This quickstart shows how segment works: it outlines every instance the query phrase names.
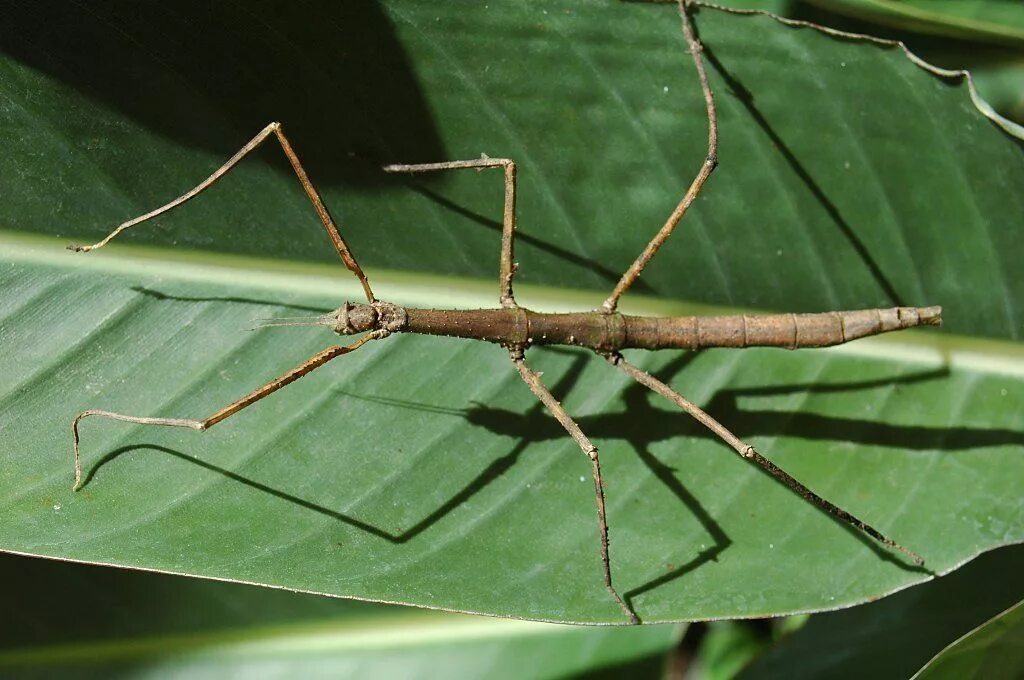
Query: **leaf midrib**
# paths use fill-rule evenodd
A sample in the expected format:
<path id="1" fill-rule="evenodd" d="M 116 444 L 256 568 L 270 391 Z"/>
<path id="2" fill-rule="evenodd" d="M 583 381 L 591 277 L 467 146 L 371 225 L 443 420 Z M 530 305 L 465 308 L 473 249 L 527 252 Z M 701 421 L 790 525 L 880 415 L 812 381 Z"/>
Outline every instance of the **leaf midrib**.
<path id="1" fill-rule="evenodd" d="M 0 247 L 8 261 L 119 274 L 144 280 L 156 277 L 166 280 L 237 286 L 322 299 L 326 310 L 346 299 L 358 300 L 362 293 L 357 281 L 341 266 L 171 248 L 119 244 L 83 256 L 61 251 L 58 241 L 51 237 L 0 230 Z M 1007 340 L 950 334 L 927 329 L 885 334 L 818 351 L 873 357 L 931 366 L 961 367 L 977 372 L 1024 378 L 1024 344 Z M 366 271 L 381 296 L 407 306 L 465 308 L 496 307 L 497 284 L 479 279 L 373 268 Z M 524 306 L 542 311 L 584 311 L 596 308 L 604 296 L 601 292 L 517 283 L 517 294 Z M 780 311 L 725 307 L 632 294 L 620 306 L 625 313 L 649 315 L 732 314 Z M 54 265 L 63 256 L 68 264 Z"/>

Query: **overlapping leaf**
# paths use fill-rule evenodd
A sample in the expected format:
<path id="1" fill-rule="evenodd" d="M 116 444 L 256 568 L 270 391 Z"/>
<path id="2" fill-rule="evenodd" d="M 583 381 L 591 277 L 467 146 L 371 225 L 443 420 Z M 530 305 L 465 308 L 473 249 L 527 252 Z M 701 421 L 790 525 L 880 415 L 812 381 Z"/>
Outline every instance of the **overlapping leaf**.
<path id="1" fill-rule="evenodd" d="M 20 614 L 0 621 L 0 673 L 8 677 L 181 677 L 276 677 L 282 674 L 341 678 L 386 677 L 425 677 L 558 678 L 573 675 L 628 672 L 634 677 L 656 677 L 666 665 L 668 650 L 679 640 L 680 626 L 667 625 L 636 628 L 582 628 L 415 611 L 404 608 L 339 600 L 238 585 L 35 560 L 0 555 L 2 581 L 19 585 L 3 592 L 8 609 Z"/>
<path id="2" fill-rule="evenodd" d="M 998 678 L 1013 678 L 1019 676 L 1024 666 L 1024 608 L 1018 604 L 992 619 L 951 645 L 933 659 L 914 677 L 925 679 L 975 677 Z"/>
<path id="3" fill-rule="evenodd" d="M 1024 546 L 1012 546 L 984 555 L 953 574 L 882 600 L 844 611 L 815 615 L 799 630 L 783 638 L 740 675 L 746 680 L 777 677 L 782 674 L 796 678 L 856 678 L 868 675 L 879 678 L 907 678 L 950 643 L 1019 601 L 1024 590 L 1018 576 L 1024 565 Z"/>

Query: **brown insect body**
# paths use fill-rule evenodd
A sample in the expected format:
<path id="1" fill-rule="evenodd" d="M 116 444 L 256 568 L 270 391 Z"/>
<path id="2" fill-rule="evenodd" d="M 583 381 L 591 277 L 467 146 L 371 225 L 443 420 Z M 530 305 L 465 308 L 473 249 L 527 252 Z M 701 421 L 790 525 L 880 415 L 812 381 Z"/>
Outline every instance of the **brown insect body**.
<path id="1" fill-rule="evenodd" d="M 940 325 L 941 307 L 901 307 L 803 314 L 656 317 L 627 315 L 616 312 L 542 313 L 519 307 L 467 310 L 406 308 L 379 302 L 373 304 L 347 303 L 334 312 L 323 317 L 320 322 L 345 335 L 377 330 L 484 340 L 510 347 L 527 347 L 533 345 L 570 345 L 588 348 L 601 352 L 613 352 L 625 349 L 680 349 L 774 347 L 793 349 L 832 346 L 863 337 L 923 325 Z"/>
<path id="2" fill-rule="evenodd" d="M 941 307 L 900 307 L 804 314 L 654 317 L 624 315 L 617 311 L 618 302 L 675 229 L 718 164 L 718 130 L 715 103 L 701 55 L 703 49 L 688 15 L 695 0 L 678 0 L 683 34 L 695 66 L 708 114 L 708 151 L 696 176 L 670 216 L 628 268 L 598 311 L 578 313 L 540 313 L 517 306 L 513 289 L 517 165 L 510 158 L 491 158 L 383 166 L 388 173 L 422 173 L 448 170 L 502 168 L 504 177 L 504 198 L 498 292 L 500 308 L 468 310 L 416 309 L 377 300 L 367 279 L 278 122 L 271 123 L 199 185 L 165 205 L 119 225 L 99 243 L 69 248 L 84 253 L 104 246 L 118 234 L 173 209 L 205 191 L 268 139 L 277 139 L 344 265 L 358 278 L 368 302 L 344 304 L 332 313 L 299 322 L 287 320 L 263 325 L 324 325 L 343 335 L 364 333 L 351 344 L 330 346 L 299 365 L 204 418 L 140 416 L 89 408 L 72 420 L 75 490 L 83 485 L 78 426 L 87 417 L 96 416 L 134 424 L 179 427 L 205 431 L 314 370 L 369 343 L 402 332 L 483 340 L 503 345 L 522 380 L 578 445 L 591 467 L 598 524 L 599 550 L 604 586 L 629 623 L 641 622 L 631 603 L 620 595 L 612 579 L 609 531 L 599 451 L 529 365 L 524 351 L 532 345 L 571 345 L 592 349 L 616 368 L 681 409 L 710 430 L 743 459 L 756 466 L 837 521 L 906 556 L 920 568 L 925 559 L 856 516 L 815 493 L 670 386 L 631 363 L 618 352 L 623 349 L 698 349 L 716 347 L 776 347 L 794 349 L 835 345 L 866 336 L 923 325 L 940 325 Z"/>

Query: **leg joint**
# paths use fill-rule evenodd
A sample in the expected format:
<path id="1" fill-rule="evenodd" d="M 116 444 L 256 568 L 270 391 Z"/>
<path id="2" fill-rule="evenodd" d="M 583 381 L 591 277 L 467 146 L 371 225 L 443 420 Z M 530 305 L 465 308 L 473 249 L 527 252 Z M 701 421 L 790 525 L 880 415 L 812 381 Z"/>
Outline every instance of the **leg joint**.
<path id="1" fill-rule="evenodd" d="M 391 303 L 379 301 L 375 301 L 370 305 L 376 313 L 375 326 L 377 331 L 385 332 L 387 334 L 403 331 L 408 323 L 408 316 L 405 308 Z"/>
<path id="2" fill-rule="evenodd" d="M 524 343 L 510 343 L 505 346 L 508 351 L 513 362 L 522 363 L 525 361 L 525 351 L 528 346 Z"/>
<path id="3" fill-rule="evenodd" d="M 596 353 L 614 366 L 618 366 L 619 364 L 624 358 L 620 352 L 616 351 L 609 351 L 595 350 Z"/>

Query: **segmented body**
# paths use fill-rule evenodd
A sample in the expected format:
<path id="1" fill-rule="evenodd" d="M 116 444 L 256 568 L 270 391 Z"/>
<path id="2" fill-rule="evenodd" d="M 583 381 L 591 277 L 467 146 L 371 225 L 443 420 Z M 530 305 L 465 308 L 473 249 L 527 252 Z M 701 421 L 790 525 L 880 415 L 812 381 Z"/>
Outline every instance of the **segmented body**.
<path id="1" fill-rule="evenodd" d="M 339 334 L 353 334 L 376 330 L 467 338 L 488 341 L 511 347 L 527 347 L 533 345 L 571 345 L 607 352 L 629 349 L 680 349 L 774 347 L 793 349 L 832 346 L 858 338 L 921 325 L 939 325 L 941 318 L 941 307 L 901 307 L 803 314 L 656 317 L 627 315 L 616 312 L 542 313 L 519 307 L 465 310 L 407 308 L 380 302 L 373 304 L 348 303 L 322 319 L 321 323 L 332 326 Z"/>

